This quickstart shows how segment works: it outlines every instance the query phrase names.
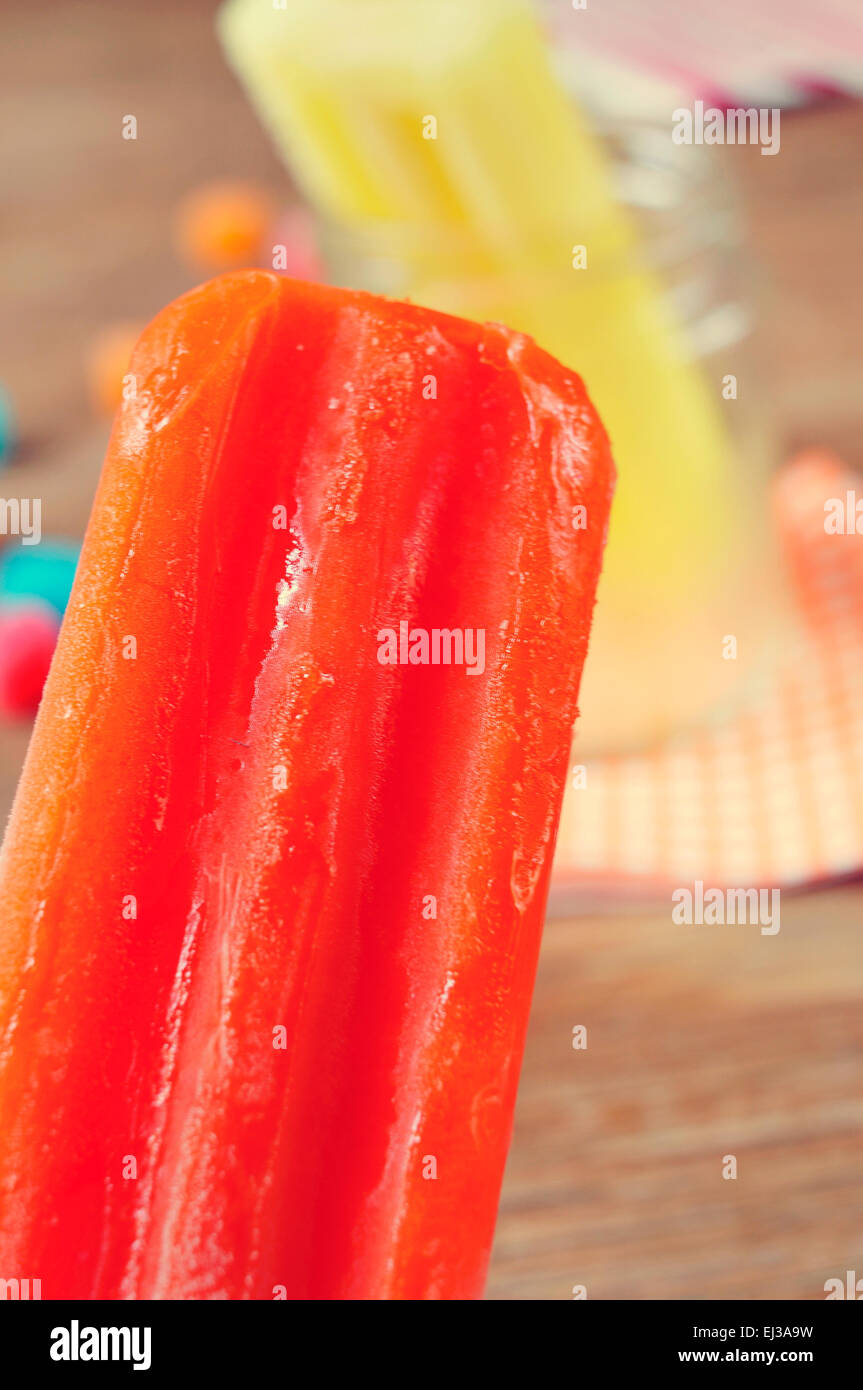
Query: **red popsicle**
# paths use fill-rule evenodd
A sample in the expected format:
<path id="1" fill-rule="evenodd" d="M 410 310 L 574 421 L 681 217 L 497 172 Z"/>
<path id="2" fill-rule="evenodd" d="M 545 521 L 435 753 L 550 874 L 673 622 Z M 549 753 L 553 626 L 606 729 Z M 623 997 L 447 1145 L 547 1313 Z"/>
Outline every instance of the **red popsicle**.
<path id="1" fill-rule="evenodd" d="M 0 1277 L 41 1277 L 44 1298 L 478 1298 L 482 1290 L 511 1124 L 554 840 L 612 490 L 608 442 L 579 380 L 521 335 L 358 294 L 247 271 L 218 279 L 171 304 L 144 333 L 131 363 L 137 393 L 121 407 L 0 863 Z"/>

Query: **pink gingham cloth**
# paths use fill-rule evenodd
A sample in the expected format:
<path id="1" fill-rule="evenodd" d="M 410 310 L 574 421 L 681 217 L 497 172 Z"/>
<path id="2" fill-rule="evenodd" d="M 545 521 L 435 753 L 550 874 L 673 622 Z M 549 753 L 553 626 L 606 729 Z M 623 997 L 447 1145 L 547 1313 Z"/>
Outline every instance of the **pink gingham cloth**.
<path id="1" fill-rule="evenodd" d="M 733 886 L 802 885 L 863 870 L 863 533 L 834 534 L 825 529 L 825 504 L 842 501 L 850 512 L 859 497 L 863 514 L 863 480 L 830 455 L 811 451 L 784 467 L 774 487 L 775 512 L 790 570 L 797 607 L 797 630 L 773 673 L 747 703 L 726 718 L 636 756 L 605 757 L 586 763 L 586 785 L 568 789 L 555 861 L 554 892 L 591 885 L 650 891 L 695 879 Z"/>

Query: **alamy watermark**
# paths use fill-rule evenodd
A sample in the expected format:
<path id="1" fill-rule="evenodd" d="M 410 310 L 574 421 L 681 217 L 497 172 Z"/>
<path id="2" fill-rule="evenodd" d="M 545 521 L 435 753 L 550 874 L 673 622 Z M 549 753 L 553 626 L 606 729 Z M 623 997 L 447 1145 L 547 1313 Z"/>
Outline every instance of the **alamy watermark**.
<path id="1" fill-rule="evenodd" d="M 829 498 L 824 503 L 824 529 L 827 534 L 842 535 L 863 535 L 863 495 L 859 499 L 855 490 L 847 490 L 844 498 Z"/>
<path id="2" fill-rule="evenodd" d="M 51 1333 L 50 1358 L 55 1361 L 118 1361 L 131 1362 L 133 1371 L 150 1369 L 151 1363 L 151 1327 L 123 1326 L 81 1326 L 79 1320 L 73 1318 L 69 1326 L 56 1326 Z"/>
<path id="3" fill-rule="evenodd" d="M 38 545 L 41 540 L 41 498 L 0 498 L 0 535 L 12 535 L 21 537 L 23 545 Z"/>
<path id="4" fill-rule="evenodd" d="M 0 1278 L 0 1301 L 20 1301 L 41 1300 L 41 1278 Z"/>
<path id="5" fill-rule="evenodd" d="M 481 675 L 485 669 L 485 629 L 461 628 L 410 628 L 408 621 L 399 622 L 399 628 L 382 628 L 377 634 L 378 649 L 377 660 L 382 665 L 450 665 L 465 666 L 467 675 Z"/>
<path id="6" fill-rule="evenodd" d="M 677 888 L 672 893 L 672 921 L 678 924 L 701 925 L 759 925 L 762 935 L 776 935 L 780 929 L 780 890 L 761 888 L 705 888 L 704 881 L 696 880 L 692 887 Z"/>
<path id="7" fill-rule="evenodd" d="M 855 1271 L 846 1269 L 844 1278 L 838 1277 L 828 1278 L 823 1285 L 826 1301 L 837 1300 L 863 1301 L 863 1278 L 858 1278 Z"/>
<path id="8" fill-rule="evenodd" d="M 780 148 L 780 108 L 730 108 L 706 107 L 702 101 L 695 101 L 692 108 L 676 108 L 672 114 L 672 139 L 675 144 L 699 145 L 730 144 L 759 144 L 763 155 L 776 155 Z"/>

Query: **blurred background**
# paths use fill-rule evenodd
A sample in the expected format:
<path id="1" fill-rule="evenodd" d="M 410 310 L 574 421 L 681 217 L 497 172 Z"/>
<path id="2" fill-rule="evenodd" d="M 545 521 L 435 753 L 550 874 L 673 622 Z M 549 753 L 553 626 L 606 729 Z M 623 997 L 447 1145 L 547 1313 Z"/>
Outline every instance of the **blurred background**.
<path id="1" fill-rule="evenodd" d="M 863 18 L 852 2 L 689 4 L 504 0 L 235 0 L 221 12 L 212 1 L 57 0 L 47 9 L 5 0 L 0 47 L 0 151 L 5 193 L 0 233 L 0 454 L 4 499 L 39 499 L 42 536 L 17 537 L 8 505 L 0 559 L 0 802 L 8 810 L 69 586 L 134 336 L 169 299 L 218 271 L 240 264 L 378 290 L 525 330 L 582 374 L 610 433 L 621 477 L 599 601 L 489 1288 L 492 1299 L 631 1298 L 823 1298 L 825 1280 L 863 1269 L 860 875 L 863 864 L 863 514 L 856 534 L 856 486 L 862 464 Z M 680 926 L 671 921 L 670 892 L 696 882 L 782 889 L 781 928 Z M 765 113 L 750 143 L 675 142 L 676 111 L 745 109 Z M 827 530 L 825 508 L 843 502 L 844 529 Z M 737 1157 L 737 1179 L 722 1178 L 726 1155 Z"/>

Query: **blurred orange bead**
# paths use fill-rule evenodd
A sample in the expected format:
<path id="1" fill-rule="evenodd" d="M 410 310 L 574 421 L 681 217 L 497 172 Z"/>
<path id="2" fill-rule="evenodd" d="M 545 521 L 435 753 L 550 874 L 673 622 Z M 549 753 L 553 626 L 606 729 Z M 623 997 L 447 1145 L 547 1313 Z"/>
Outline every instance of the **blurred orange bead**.
<path id="1" fill-rule="evenodd" d="M 239 181 L 218 181 L 203 186 L 189 194 L 178 207 L 175 231 L 177 250 L 184 260 L 197 267 L 219 269 L 255 264 L 259 258 L 261 247 L 273 217 L 273 203 L 269 195 L 254 185 Z"/>
<path id="2" fill-rule="evenodd" d="M 105 327 L 94 339 L 88 354 L 86 369 L 90 397 L 97 412 L 101 415 L 112 416 L 120 404 L 123 394 L 125 377 L 128 373 L 132 351 L 145 324 L 136 322 L 119 322 Z"/>

